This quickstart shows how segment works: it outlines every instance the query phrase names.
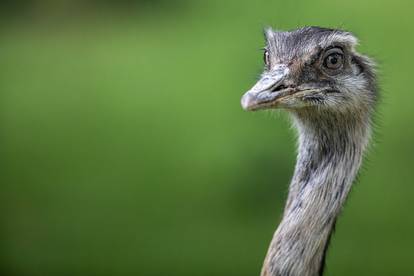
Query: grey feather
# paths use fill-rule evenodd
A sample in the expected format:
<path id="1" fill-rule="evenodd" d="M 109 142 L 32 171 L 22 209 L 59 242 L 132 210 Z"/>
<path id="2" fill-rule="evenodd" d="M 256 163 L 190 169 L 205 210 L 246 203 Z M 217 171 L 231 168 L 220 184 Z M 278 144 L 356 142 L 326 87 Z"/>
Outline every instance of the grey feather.
<path id="1" fill-rule="evenodd" d="M 272 239 L 262 270 L 262 276 L 311 276 L 322 275 L 326 250 L 333 228 L 359 169 L 371 135 L 371 118 L 374 111 L 378 96 L 373 62 L 367 57 L 356 52 L 357 39 L 349 32 L 340 30 L 315 27 L 307 27 L 286 32 L 267 29 L 265 33 L 267 46 L 268 63 L 258 84 L 243 97 L 242 104 L 246 110 L 277 108 L 285 109 L 290 113 L 294 125 L 298 132 L 298 155 L 294 175 L 291 182 L 283 217 Z M 333 47 L 340 53 L 328 58 L 334 62 L 342 61 L 342 64 L 333 63 L 334 70 L 326 66 L 327 54 Z M 267 87 L 261 85 L 265 79 Z M 269 80 L 275 82 L 273 86 L 269 84 Z M 289 68 L 281 72 L 280 68 Z"/>

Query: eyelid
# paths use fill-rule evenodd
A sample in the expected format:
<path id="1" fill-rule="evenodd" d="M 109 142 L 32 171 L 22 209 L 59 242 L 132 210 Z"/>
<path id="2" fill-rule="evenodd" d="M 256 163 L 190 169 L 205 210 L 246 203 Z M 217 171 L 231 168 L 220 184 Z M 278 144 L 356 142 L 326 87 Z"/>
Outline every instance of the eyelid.
<path id="1" fill-rule="evenodd" d="M 344 55 L 344 52 L 342 48 L 337 46 L 333 46 L 330 48 L 325 50 L 324 56 L 326 57 L 327 56 L 331 54 L 335 53 L 339 54 Z"/>

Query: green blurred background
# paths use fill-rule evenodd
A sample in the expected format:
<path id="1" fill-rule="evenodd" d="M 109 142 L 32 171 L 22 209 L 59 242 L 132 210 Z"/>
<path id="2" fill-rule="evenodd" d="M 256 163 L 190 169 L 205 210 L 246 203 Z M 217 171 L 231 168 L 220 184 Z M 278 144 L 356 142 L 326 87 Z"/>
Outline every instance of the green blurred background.
<path id="1" fill-rule="evenodd" d="M 382 97 L 375 141 L 358 183 L 354 188 L 339 222 L 327 259 L 327 275 L 414 275 L 414 222 L 412 208 L 414 189 L 412 178 L 414 157 L 413 94 L 411 90 L 414 34 L 414 1 L 389 1 L 280 1 L 196 0 L 84 1 L 13 0 L 0 2 L 0 114 L 1 167 L 0 206 L 0 274 L 8 276 L 88 275 L 197 276 L 258 275 L 268 244 L 279 221 L 295 160 L 295 139 L 285 114 L 243 112 L 239 103 L 241 95 L 254 83 L 262 67 L 262 28 L 269 25 L 283 30 L 310 25 L 345 28 L 357 34 L 361 42 L 360 50 L 378 60 Z"/>

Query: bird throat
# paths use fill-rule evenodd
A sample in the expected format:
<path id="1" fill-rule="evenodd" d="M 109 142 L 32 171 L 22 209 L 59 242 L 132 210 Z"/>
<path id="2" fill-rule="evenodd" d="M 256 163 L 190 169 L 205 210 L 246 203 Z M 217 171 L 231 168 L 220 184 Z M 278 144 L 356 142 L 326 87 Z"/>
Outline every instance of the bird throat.
<path id="1" fill-rule="evenodd" d="M 271 242 L 262 270 L 262 276 L 318 276 L 323 274 L 325 257 L 330 237 L 334 227 L 336 219 L 342 208 L 361 164 L 363 154 L 370 135 L 369 116 L 364 112 L 354 114 L 346 113 L 341 114 L 325 112 L 317 114 L 305 110 L 293 113 L 294 123 L 298 131 L 298 155 L 294 175 L 290 184 L 288 197 L 282 219 Z"/>

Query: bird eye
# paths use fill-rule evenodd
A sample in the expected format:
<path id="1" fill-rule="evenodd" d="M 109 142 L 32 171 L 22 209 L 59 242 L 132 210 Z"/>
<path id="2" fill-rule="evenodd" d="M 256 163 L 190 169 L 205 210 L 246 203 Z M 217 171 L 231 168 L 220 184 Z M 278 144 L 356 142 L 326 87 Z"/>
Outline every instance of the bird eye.
<path id="1" fill-rule="evenodd" d="M 263 59 L 264 63 L 267 67 L 269 64 L 269 53 L 267 49 L 264 50 Z"/>
<path id="2" fill-rule="evenodd" d="M 325 55 L 324 61 L 323 63 L 325 67 L 331 70 L 335 70 L 339 69 L 343 66 L 343 62 L 344 56 L 343 51 L 339 48 L 335 48 L 328 50 Z"/>

